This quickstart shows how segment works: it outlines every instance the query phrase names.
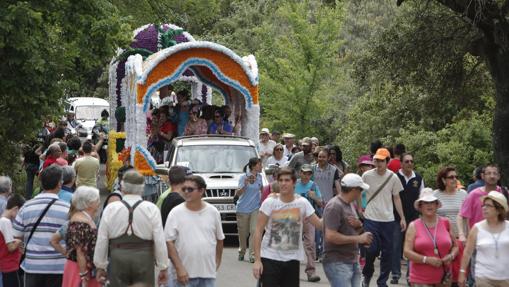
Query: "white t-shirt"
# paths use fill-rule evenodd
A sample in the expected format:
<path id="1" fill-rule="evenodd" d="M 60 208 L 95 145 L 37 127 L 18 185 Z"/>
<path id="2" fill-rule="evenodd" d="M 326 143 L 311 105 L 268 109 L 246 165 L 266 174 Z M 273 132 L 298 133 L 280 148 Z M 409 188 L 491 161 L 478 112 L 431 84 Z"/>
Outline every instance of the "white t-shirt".
<path id="1" fill-rule="evenodd" d="M 314 214 L 314 210 L 308 200 L 303 197 L 296 195 L 295 199 L 291 202 L 287 203 L 283 202 L 278 198 L 270 197 L 265 200 L 259 210 L 270 218 L 265 228 L 265 233 L 263 237 L 261 249 L 261 257 L 284 262 L 292 260 L 304 261 L 304 251 L 302 239 L 303 220 Z"/>
<path id="2" fill-rule="evenodd" d="M 273 154 L 273 150 L 276 145 L 276 142 L 272 140 L 269 140 L 265 143 L 264 143 L 260 141 L 259 144 L 259 152 L 262 158 L 262 163 L 265 167 L 266 165 L 267 159 Z M 269 155 L 266 154 L 268 153 Z"/>
<path id="3" fill-rule="evenodd" d="M 366 194 L 368 201 L 385 181 L 390 176 L 391 178 L 380 193 L 367 205 L 365 212 L 365 217 L 370 220 L 382 222 L 389 222 L 394 221 L 393 206 L 393 195 L 398 195 L 403 189 L 401 182 L 397 176 L 391 171 L 387 169 L 385 174 L 382 176 L 377 173 L 376 169 L 373 169 L 365 172 L 362 176 L 363 181 L 369 185 L 370 187 Z"/>
<path id="4" fill-rule="evenodd" d="M 12 221 L 5 217 L 1 217 L 0 220 L 0 232 L 3 235 L 5 243 L 7 244 L 14 241 L 13 230 Z"/>
<path id="5" fill-rule="evenodd" d="M 285 167 L 288 162 L 288 161 L 287 157 L 283 156 L 280 160 L 275 159 L 275 158 L 276 157 L 272 156 L 268 158 L 266 164 L 267 166 L 271 165 L 275 165 L 278 164 L 280 168 L 281 167 Z"/>
<path id="6" fill-rule="evenodd" d="M 225 237 L 223 233 L 219 211 L 209 203 L 203 202 L 205 207 L 199 211 L 192 211 L 187 208 L 185 203 L 179 205 L 172 209 L 168 216 L 164 229 L 165 235 L 167 241 L 174 241 L 179 256 L 190 278 L 216 278 L 216 250 L 217 240 L 223 240 Z"/>

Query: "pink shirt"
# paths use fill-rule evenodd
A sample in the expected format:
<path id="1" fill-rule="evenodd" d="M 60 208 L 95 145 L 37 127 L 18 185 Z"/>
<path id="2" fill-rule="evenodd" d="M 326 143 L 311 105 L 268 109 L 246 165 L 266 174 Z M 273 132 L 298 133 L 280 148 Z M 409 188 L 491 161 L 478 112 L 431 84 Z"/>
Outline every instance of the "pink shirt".
<path id="1" fill-rule="evenodd" d="M 434 267 L 428 264 L 418 263 L 411 261 L 410 264 L 410 282 L 417 284 L 436 284 L 440 283 L 444 272 L 444 267 Z M 429 229 L 429 234 L 421 219 L 415 219 L 414 224 L 416 231 L 414 242 L 414 251 L 424 256 L 431 257 L 440 257 L 434 254 L 434 245 L 431 237 L 435 235 L 435 227 Z M 447 218 L 439 217 L 439 221 L 437 225 L 438 230 L 436 232 L 436 241 L 441 259 L 442 258 L 449 254 L 453 244 L 451 238 L 449 231 L 450 229 L 450 224 Z M 451 266 L 445 267 L 450 270 Z"/>
<path id="2" fill-rule="evenodd" d="M 479 187 L 479 188 L 472 190 L 468 195 L 464 201 L 461 208 L 460 212 L 460 216 L 468 219 L 468 223 L 470 230 L 473 226 L 473 225 L 483 220 L 484 220 L 482 210 L 482 206 L 481 197 L 485 196 L 488 194 L 485 190 L 485 187 Z M 496 191 L 501 192 L 501 189 L 498 185 Z"/>

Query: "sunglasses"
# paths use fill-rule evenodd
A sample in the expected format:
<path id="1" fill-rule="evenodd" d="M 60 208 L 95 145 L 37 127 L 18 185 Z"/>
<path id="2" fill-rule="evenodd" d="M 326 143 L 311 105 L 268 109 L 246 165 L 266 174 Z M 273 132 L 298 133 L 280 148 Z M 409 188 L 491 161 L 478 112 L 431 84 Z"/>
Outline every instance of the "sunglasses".
<path id="1" fill-rule="evenodd" d="M 183 187 L 182 190 L 187 193 L 189 193 L 193 192 L 197 190 L 199 190 L 199 188 L 187 187 Z"/>
<path id="2" fill-rule="evenodd" d="M 215 118 L 221 118 L 221 115 L 215 115 Z"/>
<path id="3" fill-rule="evenodd" d="M 445 177 L 447 179 L 457 179 L 458 177 L 454 175 L 449 176 Z"/>
<path id="4" fill-rule="evenodd" d="M 281 148 L 278 148 L 274 150 L 278 151 L 283 151 L 283 149 Z"/>
<path id="5" fill-rule="evenodd" d="M 404 163 L 412 163 L 415 161 L 411 160 L 405 160 Z"/>

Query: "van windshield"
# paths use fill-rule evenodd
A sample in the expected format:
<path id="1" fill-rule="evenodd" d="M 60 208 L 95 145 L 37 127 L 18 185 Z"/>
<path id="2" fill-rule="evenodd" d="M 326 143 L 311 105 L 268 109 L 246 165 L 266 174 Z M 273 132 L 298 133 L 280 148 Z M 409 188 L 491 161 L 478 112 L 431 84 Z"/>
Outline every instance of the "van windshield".
<path id="1" fill-rule="evenodd" d="M 240 146 L 218 145 L 205 145 L 201 146 L 184 146 L 179 148 L 177 152 L 176 164 L 188 166 L 193 173 L 242 173 L 244 166 L 248 163 L 249 159 L 256 156 L 255 148 L 251 146 Z"/>
<path id="2" fill-rule="evenodd" d="M 75 118 L 79 120 L 96 120 L 101 118 L 101 112 L 106 109 L 108 112 L 110 107 L 106 106 L 90 105 L 88 106 L 77 106 L 75 109 Z"/>

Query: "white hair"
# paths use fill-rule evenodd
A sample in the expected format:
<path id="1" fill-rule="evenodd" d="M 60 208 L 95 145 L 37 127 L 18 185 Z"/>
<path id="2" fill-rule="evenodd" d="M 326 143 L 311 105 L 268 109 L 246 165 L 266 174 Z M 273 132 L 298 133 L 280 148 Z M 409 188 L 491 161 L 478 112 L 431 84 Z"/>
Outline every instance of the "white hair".
<path id="1" fill-rule="evenodd" d="M 76 210 L 81 211 L 91 206 L 91 204 L 95 203 L 100 200 L 100 196 L 99 191 L 97 188 L 86 186 L 79 186 L 73 194 L 72 199 L 72 203 L 76 209 Z"/>
<path id="2" fill-rule="evenodd" d="M 127 182 L 124 179 L 121 184 L 121 190 L 124 194 L 128 194 L 141 195 L 144 193 L 144 184 L 135 184 Z"/>
<path id="3" fill-rule="evenodd" d="M 12 181 L 10 177 L 6 176 L 0 176 L 0 194 L 3 193 L 10 193 L 12 189 Z"/>

